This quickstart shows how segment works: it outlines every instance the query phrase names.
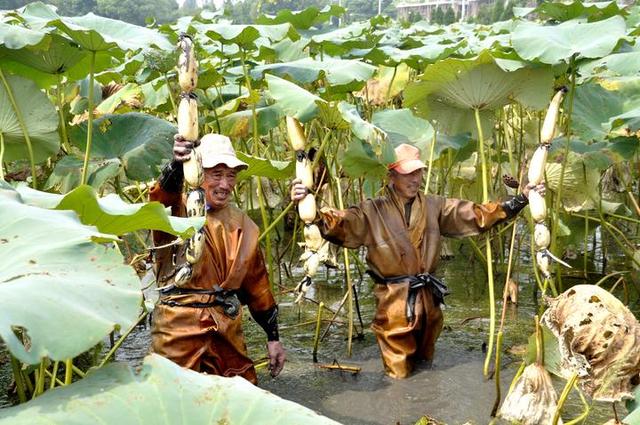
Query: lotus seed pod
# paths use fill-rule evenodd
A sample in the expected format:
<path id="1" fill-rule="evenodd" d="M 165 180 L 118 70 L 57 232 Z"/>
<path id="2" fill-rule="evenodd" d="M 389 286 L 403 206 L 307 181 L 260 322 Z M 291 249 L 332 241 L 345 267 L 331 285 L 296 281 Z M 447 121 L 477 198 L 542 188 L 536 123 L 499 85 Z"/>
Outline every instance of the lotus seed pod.
<path id="1" fill-rule="evenodd" d="M 174 279 L 174 283 L 176 287 L 181 287 L 185 284 L 191 279 L 192 273 L 192 269 L 191 264 L 185 263 L 179 268 L 175 275 Z"/>
<path id="2" fill-rule="evenodd" d="M 205 237 L 202 229 L 193 235 L 188 241 L 188 245 L 185 254 L 186 260 L 191 264 L 196 264 L 200 259 L 204 249 L 205 241 Z"/>
<path id="3" fill-rule="evenodd" d="M 204 190 L 198 188 L 190 191 L 187 197 L 186 204 L 186 212 L 188 217 L 201 217 L 205 215 L 205 195 Z"/>
<path id="4" fill-rule="evenodd" d="M 318 251 L 322 245 L 323 241 L 320 231 L 317 225 L 313 224 L 309 224 L 304 226 L 304 231 L 305 245 L 307 250 L 314 251 Z"/>
<path id="5" fill-rule="evenodd" d="M 294 151 L 299 151 L 305 149 L 306 140 L 302 126 L 297 119 L 287 116 L 286 119 L 287 128 L 288 136 L 289 140 Z"/>
<path id="6" fill-rule="evenodd" d="M 554 136 L 556 126 L 556 122 L 558 117 L 560 104 L 561 104 L 566 89 L 563 88 L 556 93 L 551 101 L 544 120 L 541 131 L 540 136 L 542 144 L 549 144 Z"/>
<path id="7" fill-rule="evenodd" d="M 192 39 L 187 34 L 181 34 L 178 45 L 181 50 L 178 62 L 178 70 L 179 84 L 183 92 L 190 92 L 196 89 L 198 77 L 198 64 L 195 55 L 195 51 Z"/>
<path id="8" fill-rule="evenodd" d="M 528 177 L 529 183 L 536 185 L 540 184 L 544 179 L 544 173 L 548 150 L 547 146 L 541 144 L 534 152 L 531 159 L 529 166 L 528 173 Z"/>
<path id="9" fill-rule="evenodd" d="M 529 191 L 528 197 L 531 215 L 534 221 L 538 223 L 544 221 L 546 217 L 546 206 L 545 199 L 534 189 Z"/>
<path id="10" fill-rule="evenodd" d="M 539 269 L 545 278 L 550 278 L 551 274 L 550 273 L 551 259 L 549 255 L 547 255 L 546 250 L 544 251 L 538 251 L 536 254 L 536 261 Z"/>
<path id="11" fill-rule="evenodd" d="M 534 238 L 536 249 L 540 250 L 548 248 L 550 241 L 550 233 L 548 227 L 543 223 L 536 223 L 534 230 Z"/>
<path id="12" fill-rule="evenodd" d="M 202 164 L 201 155 L 198 148 L 194 148 L 191 153 L 189 160 L 183 162 L 184 178 L 188 185 L 192 188 L 199 188 L 202 184 L 204 180 L 204 170 Z"/>
<path id="13" fill-rule="evenodd" d="M 313 188 L 313 175 L 311 167 L 311 162 L 306 157 L 301 160 L 296 160 L 296 177 L 301 180 L 301 182 L 306 188 L 311 189 Z"/>
<path id="14" fill-rule="evenodd" d="M 198 116 L 197 101 L 195 95 L 190 94 L 188 95 L 182 95 L 181 98 L 178 109 L 178 132 L 185 140 L 192 141 L 198 140 L 199 131 L 198 126 Z"/>
<path id="15" fill-rule="evenodd" d="M 316 207 L 315 196 L 309 192 L 298 204 L 298 212 L 301 219 L 306 223 L 310 223 L 314 221 L 316 216 Z"/>

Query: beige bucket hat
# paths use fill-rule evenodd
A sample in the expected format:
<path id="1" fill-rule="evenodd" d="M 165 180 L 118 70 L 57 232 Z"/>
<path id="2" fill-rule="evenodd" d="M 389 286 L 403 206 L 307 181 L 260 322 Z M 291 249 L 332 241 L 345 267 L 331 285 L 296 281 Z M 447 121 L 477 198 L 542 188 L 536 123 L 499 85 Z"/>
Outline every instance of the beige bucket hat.
<path id="1" fill-rule="evenodd" d="M 220 164 L 224 164 L 231 168 L 235 168 L 244 169 L 248 168 L 248 164 L 238 159 L 229 138 L 223 135 L 217 134 L 205 134 L 200 140 L 200 144 L 198 148 L 201 155 L 203 168 L 212 168 Z"/>

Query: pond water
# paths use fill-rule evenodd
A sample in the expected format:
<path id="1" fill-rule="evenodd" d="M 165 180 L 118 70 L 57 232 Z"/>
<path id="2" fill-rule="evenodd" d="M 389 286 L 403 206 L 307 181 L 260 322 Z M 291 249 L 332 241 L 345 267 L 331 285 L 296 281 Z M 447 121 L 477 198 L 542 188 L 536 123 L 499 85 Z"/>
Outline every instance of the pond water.
<path id="1" fill-rule="evenodd" d="M 483 379 L 484 345 L 488 337 L 489 311 L 485 272 L 470 251 L 468 245 L 463 245 L 454 259 L 441 262 L 438 275 L 444 278 L 453 293 L 447 297 L 444 331 L 438 341 L 433 369 L 420 368 L 407 380 L 395 380 L 385 376 L 375 337 L 369 328 L 375 307 L 371 288 L 372 284 L 368 278 L 361 279 L 355 268 L 353 274 L 364 326 L 362 333 L 356 316 L 356 327 L 361 336 L 353 340 L 352 355 L 347 355 L 346 328 L 343 315 L 319 345 L 318 364 L 313 364 L 312 353 L 315 323 L 305 324 L 316 319 L 317 305 L 308 301 L 299 306 L 293 303 L 293 294 L 280 294 L 281 338 L 287 350 L 287 363 L 280 377 L 271 378 L 265 369 L 259 369 L 260 386 L 286 399 L 295 401 L 337 421 L 349 425 L 414 425 L 424 414 L 448 424 L 486 424 L 491 421 L 490 414 L 496 394 L 495 381 Z M 501 384 L 503 398 L 520 363 L 521 356 L 509 352 L 519 350 L 533 331 L 533 318 L 539 306 L 531 270 L 528 266 L 517 270 L 513 277 L 520 282 L 519 306 L 508 305 L 503 352 Z M 344 295 L 343 271 L 332 271 L 318 274 L 308 297 L 323 302 L 334 311 Z M 145 325 L 137 328 L 116 354 L 116 360 L 139 365 L 149 348 L 149 327 Z M 245 312 L 245 331 L 252 359 L 265 358 L 264 334 Z M 614 416 L 610 407 L 596 403 L 584 424 L 602 424 Z M 563 415 L 566 420 L 577 416 L 584 409 L 575 395 L 569 399 Z M 356 366 L 362 369 L 356 374 L 319 368 L 319 364 L 336 364 Z M 0 388 L 6 388 L 10 380 L 9 362 L 3 361 L 0 370 Z M 496 274 L 496 297 L 501 298 L 504 275 Z M 9 405 L 5 394 L 0 394 L 0 407 Z M 554 378 L 559 394 L 565 382 Z M 289 288 L 295 284 L 295 278 L 286 283 Z M 527 254 L 524 247 L 521 258 L 526 260 Z M 498 316 L 503 303 L 497 302 Z M 328 319 L 332 315 L 325 311 L 323 318 Z M 302 270 L 296 269 L 293 276 L 300 274 Z M 624 408 L 619 407 L 619 413 L 624 414 Z"/>

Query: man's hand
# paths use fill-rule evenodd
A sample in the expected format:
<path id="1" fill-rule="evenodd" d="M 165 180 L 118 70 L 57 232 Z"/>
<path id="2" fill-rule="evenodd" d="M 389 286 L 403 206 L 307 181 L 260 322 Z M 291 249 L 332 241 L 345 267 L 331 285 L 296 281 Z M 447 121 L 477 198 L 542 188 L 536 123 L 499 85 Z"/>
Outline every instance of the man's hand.
<path id="1" fill-rule="evenodd" d="M 522 194 L 528 199 L 529 195 L 529 191 L 533 189 L 539 194 L 544 197 L 546 192 L 546 187 L 544 182 L 541 183 L 537 185 L 534 185 L 530 183 L 526 185 L 523 189 Z"/>
<path id="2" fill-rule="evenodd" d="M 301 179 L 296 178 L 292 182 L 291 191 L 290 195 L 293 202 L 298 202 L 304 198 L 308 192 L 308 190 L 302 183 Z"/>
<path id="3" fill-rule="evenodd" d="M 173 153 L 173 157 L 175 161 L 182 163 L 190 159 L 191 152 L 194 146 L 193 142 L 188 141 L 178 134 L 174 135 Z"/>
<path id="4" fill-rule="evenodd" d="M 268 341 L 267 346 L 269 361 L 268 367 L 270 371 L 272 377 L 277 377 L 282 370 L 284 366 L 286 359 L 285 351 L 280 341 Z"/>

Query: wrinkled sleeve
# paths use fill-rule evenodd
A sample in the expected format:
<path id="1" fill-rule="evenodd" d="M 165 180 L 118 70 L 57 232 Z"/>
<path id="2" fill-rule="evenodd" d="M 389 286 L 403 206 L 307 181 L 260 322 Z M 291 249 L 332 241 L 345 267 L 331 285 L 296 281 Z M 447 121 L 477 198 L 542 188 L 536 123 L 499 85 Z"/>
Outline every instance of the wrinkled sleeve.
<path id="1" fill-rule="evenodd" d="M 471 201 L 447 198 L 443 199 L 439 219 L 440 232 L 443 236 L 452 237 L 462 237 L 476 235 L 490 229 L 507 218 L 507 214 L 499 203 L 491 201 L 482 204 L 478 204 Z"/>
<path id="2" fill-rule="evenodd" d="M 357 248 L 361 246 L 369 244 L 370 232 L 369 233 L 368 219 L 361 206 L 356 206 L 343 210 L 339 210 L 331 208 L 322 208 L 320 212 L 320 221 L 317 223 L 322 234 L 323 238 L 335 244 L 348 248 Z"/>
<path id="3" fill-rule="evenodd" d="M 156 201 L 161 203 L 166 207 L 170 207 L 172 216 L 185 216 L 182 198 L 182 193 L 178 192 L 174 193 L 165 191 L 157 181 L 149 192 L 149 201 Z M 152 231 L 154 244 L 156 246 L 167 244 L 177 237 L 161 231 Z"/>
<path id="4" fill-rule="evenodd" d="M 256 252 L 253 257 L 253 261 L 248 265 L 248 270 L 241 286 L 240 297 L 241 301 L 248 306 L 251 313 L 265 311 L 273 307 L 276 303 L 271 290 L 270 286 L 268 273 L 261 250 L 256 246 Z"/>

